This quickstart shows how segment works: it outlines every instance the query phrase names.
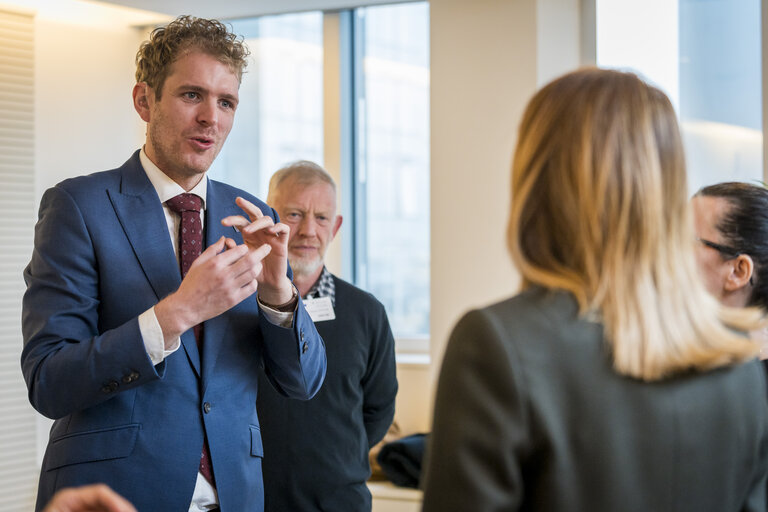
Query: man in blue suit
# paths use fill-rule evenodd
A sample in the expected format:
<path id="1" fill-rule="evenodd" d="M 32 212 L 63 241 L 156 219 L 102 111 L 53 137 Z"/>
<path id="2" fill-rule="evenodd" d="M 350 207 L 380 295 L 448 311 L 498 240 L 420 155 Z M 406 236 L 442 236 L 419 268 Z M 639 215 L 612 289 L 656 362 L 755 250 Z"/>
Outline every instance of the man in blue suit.
<path id="1" fill-rule="evenodd" d="M 299 399 L 310 399 L 321 386 L 325 372 L 325 348 L 291 281 L 287 260 L 288 229 L 270 207 L 245 192 L 207 178 L 205 174 L 230 132 L 238 100 L 238 88 L 249 50 L 218 21 L 182 17 L 154 32 L 137 54 L 137 83 L 133 91 L 134 107 L 148 126 L 145 146 L 118 169 L 67 180 L 46 191 L 41 202 L 32 258 L 24 274 L 27 287 L 23 302 L 24 348 L 21 361 L 31 403 L 40 413 L 55 419 L 41 472 L 37 510 L 41 509 L 59 488 L 104 482 L 143 511 L 258 511 L 263 509 L 261 458 L 263 454 L 256 404 L 259 366 L 279 393 Z"/>

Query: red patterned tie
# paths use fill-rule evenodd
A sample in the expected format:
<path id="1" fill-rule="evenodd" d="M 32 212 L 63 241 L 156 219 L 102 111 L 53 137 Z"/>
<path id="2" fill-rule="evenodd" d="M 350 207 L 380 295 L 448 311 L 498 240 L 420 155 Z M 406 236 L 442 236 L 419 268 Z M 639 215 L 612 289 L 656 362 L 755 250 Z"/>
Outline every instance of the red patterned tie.
<path id="1" fill-rule="evenodd" d="M 202 253 L 202 226 L 200 214 L 202 199 L 195 194 L 184 193 L 169 199 L 166 203 L 169 208 L 181 216 L 181 221 L 179 231 L 178 251 L 182 278 L 186 275 L 193 262 Z M 214 486 L 214 482 L 211 459 L 207 441 L 205 436 L 199 468 L 200 473 Z M 198 347 L 202 347 L 202 324 L 197 324 L 193 329 Z"/>
<path id="2" fill-rule="evenodd" d="M 181 221 L 179 233 L 179 241 L 178 245 L 181 273 L 184 278 L 192 263 L 202 253 L 202 226 L 200 214 L 202 203 L 202 199 L 196 195 L 187 193 L 183 193 L 168 200 L 166 203 L 171 210 L 181 215 Z"/>
<path id="3" fill-rule="evenodd" d="M 181 216 L 181 221 L 179 229 L 178 252 L 182 278 L 186 275 L 193 262 L 202 253 L 202 226 L 200 214 L 202 200 L 199 196 L 187 193 L 182 193 L 165 202 L 170 209 Z M 202 342 L 202 323 L 193 327 L 197 344 L 200 349 Z"/>

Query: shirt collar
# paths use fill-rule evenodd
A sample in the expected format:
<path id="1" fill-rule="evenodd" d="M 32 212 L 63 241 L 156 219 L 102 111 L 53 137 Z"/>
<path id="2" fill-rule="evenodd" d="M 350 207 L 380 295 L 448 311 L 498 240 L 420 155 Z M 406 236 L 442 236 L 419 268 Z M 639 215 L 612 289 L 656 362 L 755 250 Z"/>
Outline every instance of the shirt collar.
<path id="1" fill-rule="evenodd" d="M 309 298 L 312 299 L 326 297 L 330 297 L 333 305 L 335 306 L 335 285 L 332 274 L 328 271 L 327 267 L 323 266 L 323 269 L 318 279 L 303 298 L 305 299 Z"/>
<path id="2" fill-rule="evenodd" d="M 139 157 L 146 174 L 156 191 L 161 203 L 165 203 L 168 200 L 180 194 L 187 192 L 163 172 L 151 161 L 142 146 Z M 207 194 L 207 185 L 208 179 L 206 175 L 196 186 L 188 192 L 199 196 L 202 200 L 202 210 L 205 210 L 205 205 Z"/>

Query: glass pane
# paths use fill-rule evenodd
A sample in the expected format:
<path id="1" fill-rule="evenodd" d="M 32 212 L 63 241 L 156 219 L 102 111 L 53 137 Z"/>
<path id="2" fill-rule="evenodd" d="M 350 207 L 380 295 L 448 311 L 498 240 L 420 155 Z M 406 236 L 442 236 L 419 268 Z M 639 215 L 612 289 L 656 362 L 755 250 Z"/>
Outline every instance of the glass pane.
<path id="1" fill-rule="evenodd" d="M 266 200 L 269 179 L 275 171 L 286 163 L 300 159 L 306 159 L 323 163 L 322 74 L 323 69 L 322 26 L 322 12 L 306 13 L 265 17 L 231 22 L 235 33 L 243 35 L 252 53 L 251 58 L 240 88 L 240 100 L 233 128 L 225 145 L 210 171 L 210 176 L 246 190 Z"/>
<path id="2" fill-rule="evenodd" d="M 743 181 L 762 180 L 762 121 L 760 0 L 720 1 L 680 0 L 680 115 L 686 148 L 691 190 L 696 190 L 702 186 L 723 181 Z"/>
<path id="3" fill-rule="evenodd" d="M 429 222 L 429 12 L 427 3 L 412 3 L 364 8 L 356 10 L 356 53 L 362 61 L 362 75 L 358 83 L 358 151 L 357 166 L 359 189 L 364 191 L 358 213 L 364 221 L 357 223 L 358 257 L 356 277 L 359 285 L 370 291 L 386 306 L 392 328 L 397 338 L 423 338 L 429 334 L 429 277 L 430 269 Z"/>
<path id="4" fill-rule="evenodd" d="M 665 0 L 650 0 L 646 2 L 616 2 L 612 0 L 597 0 L 597 51 L 598 65 L 631 69 L 662 88 L 670 97 L 678 112 L 685 146 L 688 169 L 689 192 L 693 193 L 702 186 L 723 181 L 751 181 L 763 179 L 762 150 L 761 11 L 760 0 L 680 0 L 676 2 Z"/>

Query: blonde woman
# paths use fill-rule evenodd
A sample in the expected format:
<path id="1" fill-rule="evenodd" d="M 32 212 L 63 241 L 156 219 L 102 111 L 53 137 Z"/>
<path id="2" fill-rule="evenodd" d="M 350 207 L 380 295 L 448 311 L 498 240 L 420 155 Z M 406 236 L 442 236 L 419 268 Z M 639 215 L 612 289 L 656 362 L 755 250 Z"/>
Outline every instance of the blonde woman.
<path id="1" fill-rule="evenodd" d="M 755 359 L 759 346 L 737 332 L 756 328 L 760 313 L 754 309 L 724 310 L 705 291 L 694 260 L 694 235 L 688 210 L 683 150 L 674 111 L 665 95 L 631 74 L 590 68 L 565 75 L 541 89 L 530 102 L 522 120 L 512 170 L 512 197 L 507 239 L 511 255 L 523 277 L 524 291 L 508 300 L 467 314 L 457 325 L 449 341 L 438 386 L 433 431 L 426 461 L 424 511 L 713 511 L 764 510 L 768 452 L 768 413 L 763 372 Z"/>

